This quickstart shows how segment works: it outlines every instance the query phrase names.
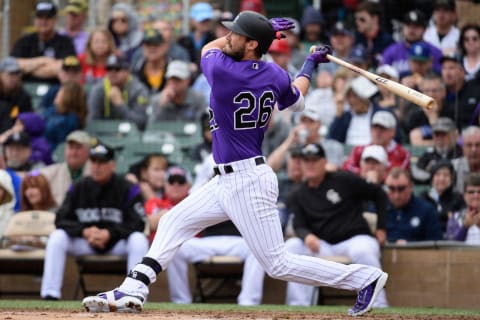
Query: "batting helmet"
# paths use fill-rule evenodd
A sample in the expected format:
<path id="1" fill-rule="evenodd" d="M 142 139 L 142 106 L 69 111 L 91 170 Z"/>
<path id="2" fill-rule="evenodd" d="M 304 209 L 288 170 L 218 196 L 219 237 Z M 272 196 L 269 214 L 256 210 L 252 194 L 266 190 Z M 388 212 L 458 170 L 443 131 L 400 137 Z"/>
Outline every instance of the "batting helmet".
<path id="1" fill-rule="evenodd" d="M 259 47 L 262 53 L 266 53 L 272 42 L 275 37 L 275 31 L 267 18 L 260 14 L 256 12 L 250 11 L 243 11 L 237 15 L 233 22 L 227 21 L 221 22 L 225 27 L 233 32 L 240 34 L 247 37 L 255 40 L 259 42 Z"/>

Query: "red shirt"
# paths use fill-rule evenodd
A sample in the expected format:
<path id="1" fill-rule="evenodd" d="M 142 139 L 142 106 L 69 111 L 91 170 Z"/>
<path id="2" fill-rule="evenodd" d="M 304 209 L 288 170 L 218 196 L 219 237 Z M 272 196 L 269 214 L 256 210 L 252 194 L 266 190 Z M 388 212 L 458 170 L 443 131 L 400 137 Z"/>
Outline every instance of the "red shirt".
<path id="1" fill-rule="evenodd" d="M 152 198 L 146 201 L 144 205 L 144 209 L 147 216 L 153 215 L 158 213 L 160 211 L 168 209 L 171 209 L 174 205 L 169 199 L 164 197 L 165 198 Z M 150 242 L 152 242 L 156 232 L 152 231 L 150 234 L 149 238 Z"/>
<path id="2" fill-rule="evenodd" d="M 96 80 L 104 78 L 106 74 L 106 69 L 105 65 L 93 65 L 87 64 L 86 59 L 86 53 L 81 53 L 78 57 L 81 66 L 83 77 L 83 82 L 89 84 Z"/>

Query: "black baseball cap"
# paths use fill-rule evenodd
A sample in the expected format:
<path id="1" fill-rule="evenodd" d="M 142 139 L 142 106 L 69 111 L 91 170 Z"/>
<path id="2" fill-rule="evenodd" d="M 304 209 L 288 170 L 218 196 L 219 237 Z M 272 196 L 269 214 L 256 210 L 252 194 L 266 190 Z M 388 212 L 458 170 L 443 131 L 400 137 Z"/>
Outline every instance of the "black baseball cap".
<path id="1" fill-rule="evenodd" d="M 302 147 L 301 151 L 302 157 L 303 158 L 325 158 L 325 151 L 323 147 L 319 144 L 315 143 L 311 143 L 313 144 L 308 144 Z"/>
<path id="2" fill-rule="evenodd" d="M 441 9 L 445 9 L 451 11 L 455 11 L 455 0 L 436 0 L 434 6 L 434 10 Z"/>
<path id="3" fill-rule="evenodd" d="M 63 59 L 62 64 L 62 69 L 65 71 L 77 71 L 77 72 L 81 71 L 81 65 L 79 59 L 75 56 L 71 55 L 73 56 L 68 56 Z"/>
<path id="4" fill-rule="evenodd" d="M 354 35 L 354 34 L 351 30 L 347 29 L 344 23 L 340 21 L 333 26 L 333 27 L 331 31 L 331 36 L 343 35 L 344 36 L 349 36 L 353 37 Z"/>
<path id="5" fill-rule="evenodd" d="M 403 21 L 405 25 L 411 25 L 409 24 L 416 25 L 426 27 L 427 23 L 427 20 L 425 16 L 421 11 L 417 10 L 411 10 L 405 14 Z"/>
<path id="6" fill-rule="evenodd" d="M 21 132 L 16 132 L 10 135 L 4 143 L 4 146 L 12 145 L 31 146 L 29 134 L 23 131 Z"/>
<path id="7" fill-rule="evenodd" d="M 35 8 L 35 13 L 37 17 L 46 17 L 50 18 L 56 16 L 57 14 L 57 8 L 55 4 L 51 1 L 47 0 L 39 0 L 41 1 L 37 1 Z"/>
<path id="8" fill-rule="evenodd" d="M 448 54 L 444 54 L 440 59 L 440 63 L 443 64 L 443 62 L 448 61 L 450 61 L 455 62 L 459 64 L 463 67 L 462 59 L 460 54 L 458 53 L 446 53 Z"/>
<path id="9" fill-rule="evenodd" d="M 148 28 L 144 30 L 142 43 L 145 44 L 158 45 L 164 43 L 164 39 L 160 32 L 157 30 L 153 28 Z"/>
<path id="10" fill-rule="evenodd" d="M 115 153 L 114 149 L 107 145 L 100 142 L 96 145 L 90 149 L 90 159 L 93 160 L 98 160 L 103 162 L 107 162 L 115 159 Z"/>
<path id="11" fill-rule="evenodd" d="M 113 54 L 107 58 L 106 69 L 129 69 L 129 63 L 125 57 Z"/>

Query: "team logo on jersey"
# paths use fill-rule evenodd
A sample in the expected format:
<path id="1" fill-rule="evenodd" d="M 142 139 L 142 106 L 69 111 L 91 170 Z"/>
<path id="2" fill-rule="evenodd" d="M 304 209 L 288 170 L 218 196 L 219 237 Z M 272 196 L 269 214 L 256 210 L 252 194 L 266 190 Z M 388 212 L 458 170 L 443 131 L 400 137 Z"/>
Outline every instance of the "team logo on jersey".
<path id="1" fill-rule="evenodd" d="M 259 64 L 257 62 L 253 62 L 255 63 L 252 63 L 252 69 L 257 70 L 259 69 Z"/>
<path id="2" fill-rule="evenodd" d="M 336 204 L 340 202 L 341 200 L 341 198 L 339 194 L 333 189 L 329 189 L 326 194 L 326 197 L 331 203 Z"/>
<path id="3" fill-rule="evenodd" d="M 419 217 L 415 216 L 416 217 L 412 217 L 410 221 L 410 225 L 415 228 L 419 227 L 420 226 L 420 222 L 421 222 Z"/>

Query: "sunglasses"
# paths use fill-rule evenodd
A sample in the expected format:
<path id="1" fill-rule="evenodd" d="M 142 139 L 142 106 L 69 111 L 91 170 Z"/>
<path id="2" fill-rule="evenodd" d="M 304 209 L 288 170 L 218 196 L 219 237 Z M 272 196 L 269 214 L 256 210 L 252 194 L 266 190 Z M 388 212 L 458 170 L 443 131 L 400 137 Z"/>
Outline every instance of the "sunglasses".
<path id="1" fill-rule="evenodd" d="M 403 192 L 407 189 L 407 185 L 400 185 L 396 186 L 392 185 L 388 185 L 386 186 L 388 190 L 388 191 L 393 193 L 395 192 L 399 192 L 399 193 Z"/>
<path id="2" fill-rule="evenodd" d="M 176 183 L 180 185 L 183 185 L 187 183 L 187 181 L 185 177 L 176 175 L 168 178 L 168 183 L 172 185 Z"/>
<path id="3" fill-rule="evenodd" d="M 122 70 L 122 68 L 120 67 L 106 67 L 107 72 L 118 72 Z"/>

